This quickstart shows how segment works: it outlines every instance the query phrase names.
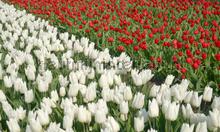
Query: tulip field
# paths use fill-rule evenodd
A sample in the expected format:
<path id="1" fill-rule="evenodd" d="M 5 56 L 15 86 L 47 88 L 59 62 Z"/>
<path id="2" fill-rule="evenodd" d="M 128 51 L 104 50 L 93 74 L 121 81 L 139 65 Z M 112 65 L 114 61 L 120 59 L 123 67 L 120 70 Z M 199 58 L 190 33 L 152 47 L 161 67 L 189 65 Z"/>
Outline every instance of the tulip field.
<path id="1" fill-rule="evenodd" d="M 4 0 L 0 1 L 0 132 L 205 132 L 220 132 L 220 2 L 216 1 L 170 0 Z"/>

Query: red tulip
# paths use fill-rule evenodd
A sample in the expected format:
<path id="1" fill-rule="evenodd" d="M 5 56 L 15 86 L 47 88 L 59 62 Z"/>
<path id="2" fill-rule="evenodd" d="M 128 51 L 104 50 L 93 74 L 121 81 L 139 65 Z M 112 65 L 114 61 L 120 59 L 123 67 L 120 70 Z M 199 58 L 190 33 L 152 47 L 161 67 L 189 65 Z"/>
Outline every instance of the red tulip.
<path id="1" fill-rule="evenodd" d="M 120 46 L 117 47 L 117 49 L 120 53 L 121 52 L 125 51 L 124 47 L 120 45 Z"/>
<path id="2" fill-rule="evenodd" d="M 215 59 L 218 61 L 220 61 L 220 53 L 216 53 L 218 54 L 215 54 Z"/>
<path id="3" fill-rule="evenodd" d="M 109 41 L 110 43 L 114 41 L 114 38 L 113 37 L 109 37 L 108 39 L 108 43 Z"/>

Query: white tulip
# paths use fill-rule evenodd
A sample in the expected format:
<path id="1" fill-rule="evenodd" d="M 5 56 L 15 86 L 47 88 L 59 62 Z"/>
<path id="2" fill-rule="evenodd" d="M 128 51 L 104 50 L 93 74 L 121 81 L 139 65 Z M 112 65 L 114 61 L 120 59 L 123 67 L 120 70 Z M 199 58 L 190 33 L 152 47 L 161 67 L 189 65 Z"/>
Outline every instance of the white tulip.
<path id="1" fill-rule="evenodd" d="M 137 109 L 141 109 L 144 105 L 144 103 L 145 95 L 139 92 L 136 94 L 135 95 L 132 103 L 132 107 Z"/>
<path id="2" fill-rule="evenodd" d="M 83 72 L 82 72 L 79 78 L 79 83 L 81 84 L 85 84 L 86 80 L 86 77 Z"/>
<path id="3" fill-rule="evenodd" d="M 102 74 L 99 80 L 99 86 L 102 88 L 108 88 L 109 86 L 109 84 L 107 80 L 108 80 L 108 77 L 104 74 Z"/>
<path id="4" fill-rule="evenodd" d="M 198 123 L 197 128 L 196 126 L 196 131 L 194 132 L 208 132 L 207 127 L 207 122 L 206 121 L 204 122 Z"/>
<path id="5" fill-rule="evenodd" d="M 52 92 L 51 90 L 50 97 L 51 95 L 51 100 L 55 102 L 57 102 L 59 100 L 59 96 L 57 92 L 57 90 L 53 90 Z"/>
<path id="6" fill-rule="evenodd" d="M 29 120 L 30 126 L 32 131 L 37 132 L 42 132 L 42 127 L 39 120 L 38 119 L 36 120 L 32 118 L 32 119 Z"/>
<path id="7" fill-rule="evenodd" d="M 172 102 L 174 103 L 170 103 L 168 107 L 168 108 L 165 113 L 165 117 L 167 120 L 174 121 L 177 119 L 179 111 L 179 106 L 181 105 L 177 104 L 175 103 L 177 102 Z"/>
<path id="8" fill-rule="evenodd" d="M 120 131 L 120 127 L 118 123 L 113 117 L 109 116 L 107 120 L 103 125 L 103 126 L 107 128 L 113 132 L 116 132 Z"/>
<path id="9" fill-rule="evenodd" d="M 18 118 L 18 119 L 23 120 L 25 118 L 26 114 L 26 109 L 25 111 L 21 105 L 20 107 L 16 109 L 16 114 Z"/>
<path id="10" fill-rule="evenodd" d="M 3 91 L 1 89 L 0 92 L 0 102 L 2 102 L 6 101 L 6 97 Z"/>
<path id="11" fill-rule="evenodd" d="M 88 103 L 88 109 L 91 113 L 93 116 L 95 114 L 97 109 L 96 108 L 96 104 L 92 102 L 93 103 Z"/>
<path id="12" fill-rule="evenodd" d="M 154 118 L 154 117 L 158 117 L 159 115 L 159 107 L 157 102 L 156 99 L 153 99 L 151 102 L 149 99 L 148 109 L 149 117 Z"/>
<path id="13" fill-rule="evenodd" d="M 120 85 L 122 83 L 121 76 L 118 75 L 114 75 L 114 81 L 116 85 Z"/>
<path id="14" fill-rule="evenodd" d="M 106 101 L 102 100 L 104 99 L 99 99 L 97 103 L 96 104 L 97 110 L 103 110 L 105 113 L 106 115 L 108 112 L 108 107 Z"/>
<path id="15" fill-rule="evenodd" d="M 189 93 L 188 91 L 184 99 L 185 104 L 186 103 L 190 103 L 191 102 L 192 94 L 193 96 L 193 91 L 189 91 Z"/>
<path id="16" fill-rule="evenodd" d="M 76 97 L 78 94 L 78 90 L 79 92 L 80 87 L 78 83 L 74 83 L 73 85 L 72 82 L 69 86 L 68 95 L 70 97 Z"/>
<path id="17" fill-rule="evenodd" d="M 143 84 L 141 76 L 139 76 L 136 70 L 132 70 L 131 73 L 132 78 L 134 83 L 136 86 L 140 86 L 143 85 Z"/>
<path id="18" fill-rule="evenodd" d="M 157 93 L 159 92 L 160 86 L 159 86 L 155 84 L 154 84 L 151 89 L 150 92 L 149 96 L 152 97 L 156 97 Z"/>
<path id="19" fill-rule="evenodd" d="M 207 118 L 207 123 L 209 124 L 207 124 L 209 129 L 212 130 L 213 130 L 217 129 L 220 125 L 220 113 L 217 109 L 213 109 L 213 111 L 209 111 L 209 116 Z"/>
<path id="20" fill-rule="evenodd" d="M 15 90 L 20 92 L 23 93 L 26 91 L 27 91 L 27 89 L 26 82 L 22 82 L 24 81 L 20 78 L 17 78 L 14 83 L 14 88 Z"/>
<path id="21" fill-rule="evenodd" d="M 212 109 L 216 109 L 220 110 L 220 102 L 219 104 L 220 100 L 220 97 L 218 97 L 214 96 L 214 98 L 212 102 L 211 107 Z"/>
<path id="22" fill-rule="evenodd" d="M 4 76 L 3 81 L 4 79 L 4 84 L 7 88 L 11 88 L 13 84 L 11 76 Z"/>
<path id="23" fill-rule="evenodd" d="M 142 116 L 140 117 L 135 117 L 134 120 L 134 125 L 135 131 L 139 132 L 143 131 L 144 127 L 144 117 Z"/>
<path id="24" fill-rule="evenodd" d="M 39 120 L 41 125 L 43 126 L 49 124 L 49 120 L 50 122 L 49 116 L 47 112 L 40 109 L 40 110 L 37 111 L 37 115 L 39 116 L 37 116 Z"/>
<path id="25" fill-rule="evenodd" d="M 114 90 L 113 90 L 109 88 L 103 88 L 101 93 L 102 97 L 106 102 L 113 101 L 114 99 L 115 94 L 114 96 Z"/>
<path id="26" fill-rule="evenodd" d="M 94 79 L 95 77 L 95 71 L 92 67 L 90 70 L 90 71 L 87 76 L 89 80 L 90 79 Z"/>
<path id="27" fill-rule="evenodd" d="M 21 130 L 19 125 L 16 119 L 9 119 L 9 121 L 7 121 L 7 125 L 10 131 L 13 132 L 20 132 Z"/>
<path id="28" fill-rule="evenodd" d="M 59 90 L 59 94 L 62 98 L 63 97 L 67 94 L 66 93 L 65 87 L 61 87 Z"/>
<path id="29" fill-rule="evenodd" d="M 40 79 L 37 80 L 38 88 L 39 92 L 47 92 L 49 87 L 49 84 L 47 82 Z"/>
<path id="30" fill-rule="evenodd" d="M 129 111 L 128 102 L 126 101 L 122 101 L 120 104 L 120 113 L 125 114 L 127 114 Z"/>
<path id="31" fill-rule="evenodd" d="M 97 83 L 95 82 L 93 82 L 89 84 L 87 89 L 86 90 L 85 96 L 84 99 L 87 103 L 88 102 L 93 101 L 96 97 L 96 91 Z"/>
<path id="32" fill-rule="evenodd" d="M 33 80 L 31 81 L 35 80 L 35 75 L 36 69 L 34 65 L 28 65 L 28 66 L 25 70 L 25 75 L 27 76 L 28 80 Z"/>
<path id="33" fill-rule="evenodd" d="M 141 77 L 143 84 L 144 84 L 151 80 L 154 75 L 153 75 L 151 70 L 147 69 L 148 70 L 142 70 L 139 74 Z"/>
<path id="34" fill-rule="evenodd" d="M 191 105 L 195 107 L 199 107 L 201 104 L 202 99 L 202 95 L 200 96 L 198 96 L 198 92 L 193 92 L 193 93 L 190 103 L 191 101 Z"/>
<path id="35" fill-rule="evenodd" d="M 7 65 L 11 64 L 11 60 L 12 58 L 8 53 L 5 57 L 4 64 Z"/>
<path id="36" fill-rule="evenodd" d="M 170 100 L 163 100 L 165 101 L 161 101 L 163 102 L 162 105 L 162 111 L 164 115 L 168 109 L 169 106 L 171 102 Z"/>
<path id="37" fill-rule="evenodd" d="M 32 132 L 32 130 L 30 126 L 31 125 L 26 125 L 26 127 L 25 132 Z"/>
<path id="38" fill-rule="evenodd" d="M 85 107 L 81 106 L 80 106 L 78 110 L 78 118 L 79 122 L 83 123 L 87 123 L 91 121 L 91 114 Z"/>
<path id="39" fill-rule="evenodd" d="M 171 91 L 172 95 L 176 101 L 182 102 L 186 96 L 187 94 L 186 88 L 185 90 L 181 85 L 177 84 L 176 84 L 171 87 Z"/>
<path id="40" fill-rule="evenodd" d="M 182 109 L 183 117 L 186 119 L 188 119 L 194 114 L 192 108 L 190 104 L 187 104 L 186 107 L 183 105 L 182 104 Z"/>
<path id="41" fill-rule="evenodd" d="M 76 73 L 73 71 L 69 74 L 69 78 L 70 82 L 74 84 L 74 83 L 78 83 L 78 81 Z"/>
<path id="42" fill-rule="evenodd" d="M 184 88 L 184 91 L 186 91 L 190 83 L 190 81 L 186 79 L 182 79 L 181 84 L 180 85 L 183 90 Z"/>
<path id="43" fill-rule="evenodd" d="M 63 120 L 63 128 L 66 129 L 72 128 L 73 124 L 73 117 L 69 115 L 64 115 Z"/>
<path id="44" fill-rule="evenodd" d="M 207 86 L 206 86 L 203 93 L 203 100 L 207 102 L 210 102 L 212 98 L 212 94 L 213 90 L 211 87 Z"/>
<path id="45" fill-rule="evenodd" d="M 68 78 L 63 76 L 64 75 L 59 75 L 59 82 L 62 87 L 66 87 L 68 84 L 69 83 Z"/>
<path id="46" fill-rule="evenodd" d="M 189 124 L 184 123 L 181 128 L 180 132 L 193 132 L 194 126 L 194 124 L 190 126 Z"/>
<path id="47" fill-rule="evenodd" d="M 138 112 L 138 116 L 141 117 L 141 116 L 144 117 L 144 122 L 147 122 L 149 118 L 149 115 L 147 111 L 145 110 L 147 109 L 142 108 L 144 109 L 139 110 Z"/>
<path id="48" fill-rule="evenodd" d="M 175 77 L 176 76 L 170 75 L 169 75 L 166 77 L 165 84 L 170 85 L 171 85 Z"/>
<path id="49" fill-rule="evenodd" d="M 105 122 L 106 120 L 106 115 L 105 111 L 101 110 L 97 110 L 95 113 L 95 122 L 100 124 Z"/>
<path id="50" fill-rule="evenodd" d="M 87 87 L 85 85 L 81 84 L 77 85 L 79 86 L 79 90 L 83 97 L 84 96 L 85 96 L 87 89 Z"/>
<path id="51" fill-rule="evenodd" d="M 124 98 L 126 101 L 130 101 L 131 100 L 133 96 L 132 93 L 131 88 L 127 86 L 126 88 L 125 86 L 124 93 Z"/>
<path id="52" fill-rule="evenodd" d="M 51 122 L 48 127 L 46 132 L 62 132 L 63 131 L 60 127 L 60 123 L 58 124 L 54 122 Z"/>

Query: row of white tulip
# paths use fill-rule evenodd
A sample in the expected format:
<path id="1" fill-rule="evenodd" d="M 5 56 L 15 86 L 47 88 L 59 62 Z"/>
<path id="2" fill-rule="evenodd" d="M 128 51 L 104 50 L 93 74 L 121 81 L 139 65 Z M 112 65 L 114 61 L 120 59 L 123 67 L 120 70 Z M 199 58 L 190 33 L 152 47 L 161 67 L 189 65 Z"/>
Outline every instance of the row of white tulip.
<path id="1" fill-rule="evenodd" d="M 214 96 L 211 87 L 206 86 L 203 93 L 197 91 L 187 90 L 190 83 L 186 78 L 179 83 L 173 83 L 176 78 L 172 75 L 168 75 L 163 84 L 159 85 L 154 84 L 150 81 L 154 75 L 149 69 L 133 69 L 131 60 L 124 52 L 118 57 L 112 57 L 109 53 L 108 49 L 101 51 L 95 49 L 95 44 L 86 38 L 76 39 L 76 37 L 67 33 L 61 33 L 54 27 L 49 25 L 47 21 L 36 17 L 23 11 L 16 10 L 13 6 L 4 3 L 0 1 L 0 69 L 0 108 L 1 118 L 0 129 L 15 132 L 25 131 L 28 132 L 40 132 L 44 131 L 51 132 L 94 131 L 110 132 L 125 131 L 146 131 L 150 132 L 165 131 L 197 132 L 218 131 L 220 127 L 220 97 Z"/>

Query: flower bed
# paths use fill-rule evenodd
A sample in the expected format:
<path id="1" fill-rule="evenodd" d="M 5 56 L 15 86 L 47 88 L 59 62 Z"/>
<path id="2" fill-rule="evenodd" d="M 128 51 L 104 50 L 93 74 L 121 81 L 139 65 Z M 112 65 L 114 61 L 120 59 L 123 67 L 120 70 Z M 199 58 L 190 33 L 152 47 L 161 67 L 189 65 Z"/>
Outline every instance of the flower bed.
<path id="1" fill-rule="evenodd" d="M 161 85 L 157 85 L 150 82 L 154 75 L 150 69 L 133 69 L 131 59 L 123 52 L 117 57 L 110 55 L 108 49 L 101 51 L 95 49 L 95 44 L 84 37 L 77 39 L 75 36 L 68 33 L 59 33 L 56 27 L 50 26 L 47 21 L 36 17 L 23 11 L 16 10 L 13 6 L 8 5 L 0 1 L 0 63 L 0 114 L 1 112 L 0 129 L 4 131 L 20 132 L 18 131 L 37 132 L 46 131 L 50 132 L 95 131 L 109 132 L 126 131 L 146 131 L 150 132 L 161 131 L 169 132 L 174 131 L 189 132 L 194 130 L 197 132 L 205 132 L 209 129 L 218 131 L 220 124 L 220 107 L 219 103 L 220 97 L 213 95 L 213 89 L 208 85 L 204 88 L 204 92 L 194 91 L 188 88 L 190 81 L 185 79 L 180 81 L 175 79 L 174 75 L 168 75 Z"/>
<path id="2" fill-rule="evenodd" d="M 99 48 L 109 48 L 111 52 L 117 55 L 121 52 L 125 51 L 131 58 L 136 67 L 149 68 L 155 71 L 155 75 L 160 78 L 164 79 L 167 74 L 173 74 L 178 77 L 187 78 L 191 80 L 197 90 L 201 90 L 207 83 L 211 82 L 214 89 L 218 91 L 220 79 L 220 54 L 219 50 L 220 46 L 219 31 L 219 18 L 220 10 L 219 2 L 211 2 L 203 0 L 196 1 L 190 0 L 179 1 L 165 0 L 143 1 L 145 0 L 94 0 L 90 1 L 84 0 L 54 0 L 50 1 L 42 0 L 10 0 L 10 2 L 16 4 L 30 12 L 49 19 L 52 24 L 54 24 L 64 31 L 68 31 L 78 36 L 82 36 L 87 37 L 91 40 L 96 43 Z"/>

